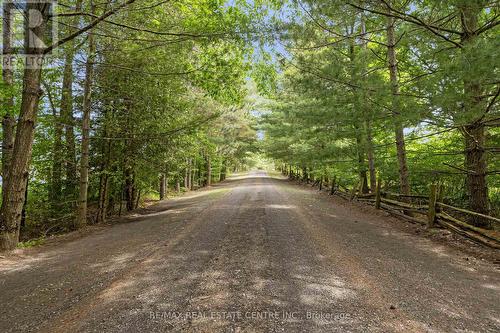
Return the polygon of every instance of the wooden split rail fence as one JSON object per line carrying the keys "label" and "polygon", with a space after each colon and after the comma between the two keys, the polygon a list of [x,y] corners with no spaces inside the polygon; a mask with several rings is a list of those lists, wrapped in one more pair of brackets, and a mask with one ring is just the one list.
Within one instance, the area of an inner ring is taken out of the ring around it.
{"label": "wooden split rail fence", "polygon": [[[324,188],[329,188],[330,194],[339,196],[347,200],[356,200],[373,206],[377,209],[382,209],[388,212],[392,215],[403,218],[411,222],[426,225],[430,228],[441,226],[470,239],[475,242],[500,250],[500,219],[495,217],[482,214],[457,207],[444,203],[444,188],[442,185],[432,184],[428,196],[422,195],[405,195],[397,193],[385,192],[381,190],[381,180],[377,182],[376,191],[373,193],[363,194],[360,190],[363,186],[355,186],[351,190],[336,184],[335,178],[330,186],[324,186],[321,181],[313,184],[313,186],[319,185],[320,191]],[[492,226],[492,230],[485,229],[474,226],[460,219],[468,216],[474,218],[479,218],[489,222]]]}

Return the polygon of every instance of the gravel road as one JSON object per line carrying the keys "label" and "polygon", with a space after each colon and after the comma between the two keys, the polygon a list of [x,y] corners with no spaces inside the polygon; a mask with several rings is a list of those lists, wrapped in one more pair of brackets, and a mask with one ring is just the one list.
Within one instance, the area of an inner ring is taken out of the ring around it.
{"label": "gravel road", "polygon": [[453,248],[395,226],[404,223],[359,208],[306,187],[292,184],[282,179],[268,177],[264,172],[255,172],[245,176],[233,178],[208,190],[197,191],[180,198],[166,201],[142,211],[124,221],[77,238],[5,255],[0,261],[0,332],[500,332],[500,276],[498,268],[491,263],[473,258]]}

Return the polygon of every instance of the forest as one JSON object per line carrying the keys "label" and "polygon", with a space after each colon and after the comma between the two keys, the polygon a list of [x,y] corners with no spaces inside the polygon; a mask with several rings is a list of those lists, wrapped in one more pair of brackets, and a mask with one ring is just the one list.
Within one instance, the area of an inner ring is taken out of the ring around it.
{"label": "forest", "polygon": [[[359,187],[361,193],[374,192],[379,179],[385,189],[402,195],[419,194],[428,195],[430,184],[437,183],[444,187],[444,194],[449,202],[479,213],[496,215],[500,213],[499,141],[500,137],[498,103],[500,91],[499,80],[499,3],[495,1],[305,1],[296,3],[302,16],[300,20],[289,25],[287,31],[286,52],[280,53],[279,60],[283,68],[271,104],[272,112],[264,115],[265,140],[263,145],[270,156],[281,164],[280,168],[295,178],[320,178],[330,183],[333,178],[345,188]],[[491,228],[490,222],[478,216],[468,221],[477,226]]]}
{"label": "forest", "polygon": [[[361,193],[374,192],[379,181],[385,190],[406,194],[427,194],[431,183],[443,184],[448,203],[485,215],[500,216],[500,2],[489,0],[301,0],[106,0],[4,1],[2,30],[3,62],[0,92],[2,116],[2,197],[0,213],[0,249],[13,249],[21,242],[104,223],[111,217],[133,211],[147,201],[158,200],[223,181],[228,174],[261,165],[263,159],[292,177],[330,182],[334,179],[345,188],[359,187]],[[40,22],[22,32],[23,18],[33,19],[32,12]],[[492,228],[485,218],[473,218],[470,222],[478,227]],[[28,32],[40,37],[41,42],[29,43]]]}

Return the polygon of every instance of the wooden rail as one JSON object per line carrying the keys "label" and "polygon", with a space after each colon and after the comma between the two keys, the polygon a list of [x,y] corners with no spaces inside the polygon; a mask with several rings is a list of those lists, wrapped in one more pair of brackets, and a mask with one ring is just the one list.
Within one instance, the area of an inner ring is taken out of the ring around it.
{"label": "wooden rail", "polygon": [[480,217],[491,220],[492,221],[498,223],[500,223],[500,219],[487,215],[471,211],[461,208],[460,208],[445,204],[441,202],[437,202],[437,205],[443,208],[448,208],[453,210],[471,215]]}
{"label": "wooden rail", "polygon": [[[323,185],[322,188],[327,189],[331,195],[336,195],[346,200],[354,200],[375,206],[376,209],[382,209],[397,217],[403,218],[413,223],[417,223],[432,228],[438,225],[470,239],[477,243],[491,247],[496,249],[500,249],[500,235],[498,231],[492,230],[488,230],[477,227],[460,220],[444,211],[445,209],[455,211],[460,213],[483,218],[498,224],[500,219],[495,217],[471,211],[443,203],[444,197],[443,187],[435,184],[430,184],[430,189],[429,196],[419,195],[404,195],[396,193],[386,192],[381,191],[381,179],[378,180],[375,193],[360,193],[361,186],[357,183],[351,190],[339,184],[335,177],[330,186]],[[420,204],[410,203],[411,199],[420,200],[425,199],[426,204]],[[406,201],[402,201],[387,198],[387,196],[401,198]]]}

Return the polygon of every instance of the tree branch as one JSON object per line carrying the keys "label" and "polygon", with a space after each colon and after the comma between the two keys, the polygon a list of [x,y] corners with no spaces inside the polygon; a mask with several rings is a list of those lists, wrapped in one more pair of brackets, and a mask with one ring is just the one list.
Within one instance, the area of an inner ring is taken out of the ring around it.
{"label": "tree branch", "polygon": [[98,24],[114,14],[120,10],[135,2],[137,0],[128,0],[123,3],[112,9],[106,12],[102,15],[94,20],[89,24],[83,28],[71,34],[64,38],[59,40],[55,43],[45,49],[44,54],[46,54],[50,52],[54,49],[72,40],[80,35],[96,26]]}
{"label": "tree branch", "polygon": [[[367,8],[348,2],[349,5],[360,10],[361,10],[376,14],[399,19],[422,27],[433,33],[435,35],[454,45],[459,48],[463,48],[461,44],[456,42],[445,35],[439,32],[441,30],[450,33],[460,35],[461,33],[457,31],[443,28],[433,25],[428,24],[419,18],[412,15],[407,14],[399,15],[393,14],[389,12],[385,12]],[[392,12],[391,7],[388,7]],[[399,11],[394,11],[397,13]]]}

